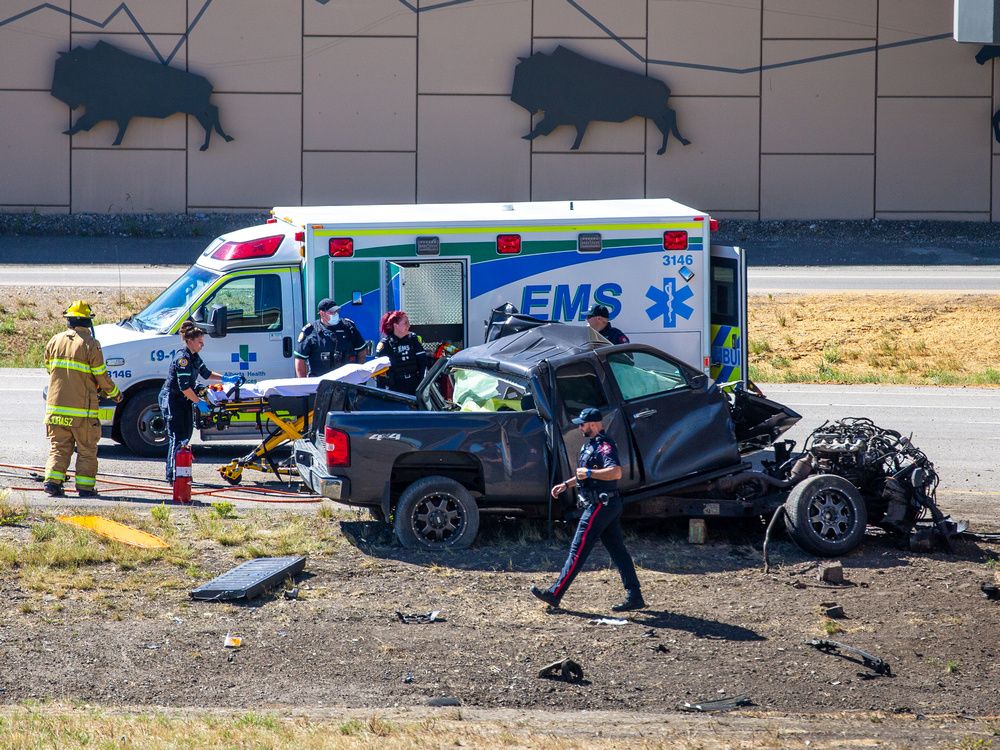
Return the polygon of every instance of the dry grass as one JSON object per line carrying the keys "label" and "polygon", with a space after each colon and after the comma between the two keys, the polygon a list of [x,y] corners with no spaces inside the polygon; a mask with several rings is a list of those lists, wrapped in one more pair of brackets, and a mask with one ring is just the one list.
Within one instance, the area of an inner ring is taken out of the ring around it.
{"label": "dry grass", "polygon": [[117,321],[143,309],[159,291],[154,289],[125,289],[121,291],[113,289],[37,288],[5,287],[3,304],[0,308],[0,367],[42,367],[44,348],[50,337],[66,327],[62,315],[68,303],[75,299],[84,299],[90,302],[96,312],[95,324]]}
{"label": "dry grass", "polygon": [[1000,340],[1000,295],[896,294],[851,294],[778,295],[752,296],[749,302],[749,346],[752,379],[764,382],[901,383],[937,385],[1000,385],[1000,354],[995,343]]}
{"label": "dry grass", "polygon": [[[639,750],[666,748],[677,750],[760,750],[767,748],[804,747],[820,750],[858,746],[942,748],[992,748],[991,724],[984,720],[958,722],[953,716],[916,724],[910,719],[877,713],[837,714],[809,717],[793,717],[745,712],[724,718],[701,716],[631,716],[593,714],[521,712],[517,715],[470,715],[466,709],[445,708],[432,713],[409,709],[393,713],[327,712],[320,716],[282,716],[266,712],[233,713],[208,710],[103,709],[88,705],[67,706],[32,703],[0,709],[0,750],[21,750],[107,748],[117,750],[194,750],[199,748],[329,750],[360,748],[371,750],[418,750],[459,747],[475,750],[543,748],[550,750],[625,748]],[[872,740],[872,724],[877,723],[879,740]]]}

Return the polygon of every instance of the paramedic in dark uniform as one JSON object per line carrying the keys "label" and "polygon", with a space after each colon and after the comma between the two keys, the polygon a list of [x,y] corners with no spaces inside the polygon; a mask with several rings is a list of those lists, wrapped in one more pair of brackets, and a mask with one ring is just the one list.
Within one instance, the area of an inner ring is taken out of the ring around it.
{"label": "paramedic in dark uniform", "polygon": [[610,325],[609,319],[610,315],[608,308],[606,306],[595,304],[593,308],[587,313],[587,322],[589,326],[613,344],[623,344],[630,343],[629,338],[620,330]]}
{"label": "paramedic in dark uniform", "polygon": [[410,331],[410,323],[405,311],[395,310],[384,314],[380,322],[380,329],[383,335],[375,349],[375,356],[387,356],[391,362],[386,375],[378,378],[378,385],[397,392],[414,395],[417,388],[428,368],[428,356],[419,337]]}
{"label": "paramedic in dark uniform", "polygon": [[194,423],[192,404],[204,415],[210,410],[208,404],[195,393],[194,388],[199,375],[204,379],[217,381],[226,380],[223,376],[210,370],[204,363],[199,354],[205,343],[205,331],[188,319],[180,327],[179,334],[185,346],[185,350],[180,350],[171,362],[167,376],[158,398],[159,406],[166,420],[169,440],[166,467],[166,480],[172,482],[174,478],[175,455],[181,444],[189,442],[193,433]]}
{"label": "paramedic in dark uniform", "polygon": [[319,319],[304,326],[299,334],[295,352],[294,350],[296,377],[319,377],[347,363],[364,363],[367,343],[352,320],[340,316],[340,307],[331,299],[327,298],[320,301],[317,307]]}
{"label": "paramedic in dark uniform", "polygon": [[623,475],[615,443],[602,430],[602,415],[597,408],[585,408],[574,421],[587,439],[581,449],[576,476],[552,487],[551,496],[556,499],[569,487],[578,486],[578,502],[584,509],[562,571],[557,581],[544,591],[533,585],[530,590],[533,595],[552,607],[559,608],[561,600],[599,539],[604,545],[618,570],[626,592],[626,598],[622,603],[612,607],[613,611],[620,612],[641,609],[646,606],[632,559],[625,545],[620,520],[623,510],[623,504],[616,483]]}

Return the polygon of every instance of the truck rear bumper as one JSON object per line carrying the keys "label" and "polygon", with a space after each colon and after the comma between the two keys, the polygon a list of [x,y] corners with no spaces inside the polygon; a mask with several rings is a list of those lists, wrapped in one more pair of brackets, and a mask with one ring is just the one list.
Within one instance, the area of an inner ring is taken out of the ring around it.
{"label": "truck rear bumper", "polygon": [[294,455],[297,470],[304,483],[308,485],[313,492],[326,498],[340,502],[349,502],[350,494],[350,480],[345,477],[340,477],[327,473],[310,441],[300,440],[295,443]]}

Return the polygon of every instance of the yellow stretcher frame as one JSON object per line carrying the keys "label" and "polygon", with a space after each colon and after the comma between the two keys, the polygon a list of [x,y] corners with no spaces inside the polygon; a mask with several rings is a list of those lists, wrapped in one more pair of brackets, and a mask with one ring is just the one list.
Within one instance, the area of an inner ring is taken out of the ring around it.
{"label": "yellow stretcher frame", "polygon": [[218,468],[220,474],[231,486],[241,483],[243,471],[247,469],[265,473],[274,473],[280,478],[284,476],[297,476],[297,471],[291,468],[278,466],[273,460],[269,461],[270,453],[282,445],[303,438],[308,426],[312,421],[314,410],[310,409],[304,416],[281,416],[278,411],[270,408],[266,396],[220,403],[213,407],[213,411],[243,416],[259,416],[262,424],[266,422],[274,425],[276,430],[263,439],[259,445],[250,453]]}

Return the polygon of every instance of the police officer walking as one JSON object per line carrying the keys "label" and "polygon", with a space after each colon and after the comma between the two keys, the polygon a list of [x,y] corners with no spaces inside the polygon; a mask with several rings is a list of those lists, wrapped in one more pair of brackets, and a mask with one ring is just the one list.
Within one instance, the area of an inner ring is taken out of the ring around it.
{"label": "police officer walking", "polygon": [[610,313],[607,307],[596,303],[591,310],[586,314],[587,322],[590,327],[613,344],[623,344],[630,343],[629,339],[622,331],[615,327],[610,325],[609,319]]}
{"label": "police officer walking", "polygon": [[120,390],[108,376],[101,348],[94,336],[92,324],[93,313],[90,304],[81,300],[72,303],[64,313],[68,328],[50,339],[44,350],[45,365],[50,376],[46,399],[45,421],[50,447],[44,475],[44,490],[51,498],[64,496],[63,484],[72,455],[77,452],[75,485],[80,497],[96,497],[97,455],[101,431],[99,419],[99,395],[102,391],[117,404],[122,400]]}
{"label": "police officer walking", "polygon": [[205,331],[188,319],[180,327],[179,334],[185,346],[184,350],[177,353],[169,367],[167,377],[159,394],[158,401],[162,412],[167,421],[168,437],[168,449],[166,467],[166,479],[170,482],[174,481],[176,452],[181,445],[190,441],[194,427],[192,404],[203,414],[207,414],[211,407],[193,391],[199,375],[207,380],[234,382],[236,377],[226,378],[210,370],[204,363],[199,353],[204,348]]}
{"label": "police officer walking", "polygon": [[410,331],[410,323],[405,311],[395,310],[384,314],[379,325],[383,335],[376,348],[375,356],[388,356],[391,364],[386,375],[378,379],[378,384],[397,392],[414,395],[428,367],[428,356],[419,337]]}
{"label": "police officer walking", "polygon": [[365,362],[365,349],[367,344],[353,321],[340,316],[340,307],[332,299],[324,298],[317,306],[319,319],[301,328],[294,354],[295,358],[295,369],[297,377],[319,377],[344,364],[354,362],[361,363]]}
{"label": "police officer walking", "polygon": [[575,476],[551,488],[552,498],[558,498],[568,487],[577,486],[579,501],[584,508],[566,561],[558,580],[545,591],[533,585],[530,590],[534,596],[554,608],[559,608],[561,599],[584,564],[598,539],[603,543],[618,570],[626,592],[626,600],[610,609],[617,612],[641,609],[646,606],[632,559],[625,545],[620,520],[624,506],[615,484],[623,475],[615,443],[602,430],[602,413],[597,408],[585,408],[574,421],[588,440],[582,446]]}

